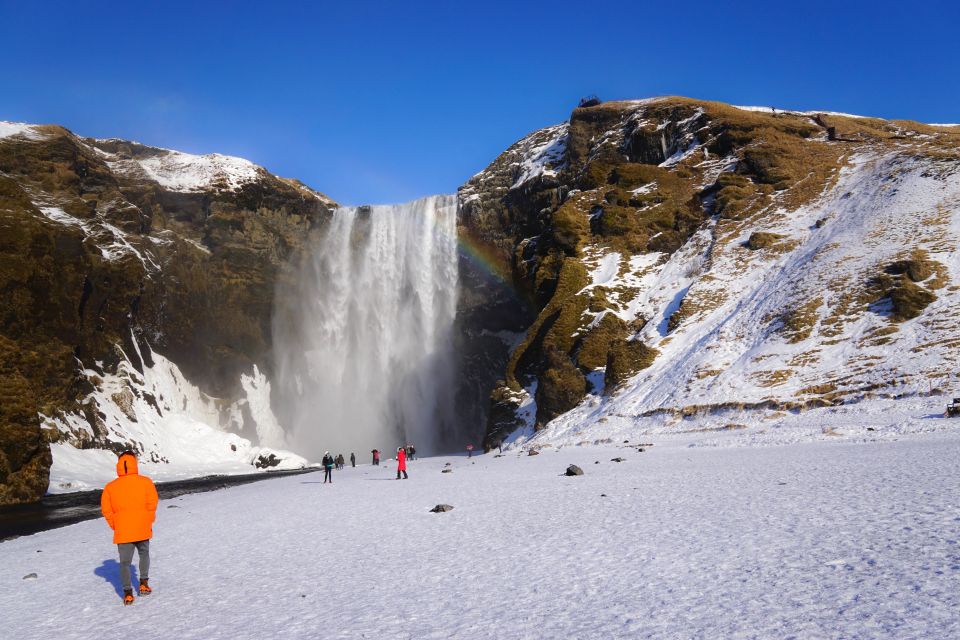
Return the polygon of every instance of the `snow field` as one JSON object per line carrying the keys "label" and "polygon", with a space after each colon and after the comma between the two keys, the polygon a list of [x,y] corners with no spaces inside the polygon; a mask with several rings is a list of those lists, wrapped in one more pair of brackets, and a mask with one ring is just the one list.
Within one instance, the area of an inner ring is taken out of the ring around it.
{"label": "snow field", "polygon": [[0,140],[10,137],[20,137],[24,139],[33,141],[40,140],[44,138],[43,134],[35,130],[34,125],[30,125],[25,123],[21,123],[5,121],[0,121]]}
{"label": "snow field", "polygon": [[[640,453],[626,445],[548,448],[532,458],[520,453],[416,460],[410,464],[410,481],[395,481],[395,468],[363,466],[335,473],[333,486],[320,485],[321,474],[289,477],[161,502],[152,546],[154,596],[122,608],[116,589],[116,550],[102,519],[0,543],[0,613],[10,638],[98,638],[114,628],[136,638],[373,638],[960,638],[960,550],[957,545],[960,511],[956,494],[960,435],[949,432],[875,443],[822,442],[765,447],[689,447],[695,440],[671,440]],[[570,479],[561,475],[570,462],[580,465],[587,475]],[[427,512],[438,502],[456,507],[445,515]],[[454,473],[439,473],[448,461]]]}

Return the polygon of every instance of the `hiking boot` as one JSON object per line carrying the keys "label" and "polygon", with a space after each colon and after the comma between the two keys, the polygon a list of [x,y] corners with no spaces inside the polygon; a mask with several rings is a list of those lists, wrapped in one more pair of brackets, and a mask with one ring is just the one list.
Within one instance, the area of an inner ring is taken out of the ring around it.
{"label": "hiking boot", "polygon": [[134,604],[134,597],[131,589],[125,589],[124,591],[123,604],[126,606]]}
{"label": "hiking boot", "polygon": [[148,595],[152,593],[152,589],[149,587],[147,579],[141,579],[139,586],[139,594],[142,596]]}

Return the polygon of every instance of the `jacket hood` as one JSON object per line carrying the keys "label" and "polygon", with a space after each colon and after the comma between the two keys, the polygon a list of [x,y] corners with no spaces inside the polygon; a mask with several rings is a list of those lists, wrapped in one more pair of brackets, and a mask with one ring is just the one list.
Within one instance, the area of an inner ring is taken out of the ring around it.
{"label": "jacket hood", "polygon": [[122,477],[126,475],[137,475],[138,473],[137,458],[131,453],[123,453],[118,460],[116,468],[118,477]]}

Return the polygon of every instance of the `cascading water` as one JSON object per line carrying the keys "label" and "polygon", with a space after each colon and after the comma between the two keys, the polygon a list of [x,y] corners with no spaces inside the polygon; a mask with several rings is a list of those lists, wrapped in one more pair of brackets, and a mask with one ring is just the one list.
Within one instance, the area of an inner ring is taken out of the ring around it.
{"label": "cascading water", "polygon": [[296,451],[316,459],[325,451],[366,453],[375,447],[387,452],[409,442],[425,453],[441,448],[454,429],[455,361],[452,334],[456,315],[458,278],[455,196],[433,196],[406,204],[338,209],[319,242],[303,260],[296,282],[294,301],[278,311],[274,339],[281,412],[289,430],[288,439]]}

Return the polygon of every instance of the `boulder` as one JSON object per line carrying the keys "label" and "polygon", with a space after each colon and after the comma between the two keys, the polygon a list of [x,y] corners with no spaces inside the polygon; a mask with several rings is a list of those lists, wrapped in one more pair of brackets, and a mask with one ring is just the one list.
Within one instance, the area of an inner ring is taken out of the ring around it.
{"label": "boulder", "polygon": [[585,474],[582,469],[576,465],[571,464],[567,468],[565,474],[567,476],[581,476]]}
{"label": "boulder", "polygon": [[444,504],[438,504],[429,511],[435,513],[439,513],[451,511],[454,507],[450,505]]}

